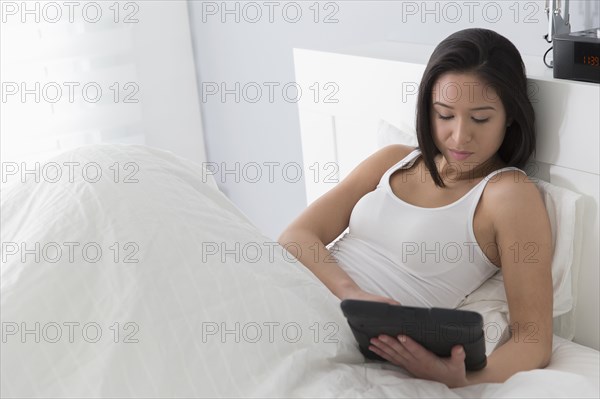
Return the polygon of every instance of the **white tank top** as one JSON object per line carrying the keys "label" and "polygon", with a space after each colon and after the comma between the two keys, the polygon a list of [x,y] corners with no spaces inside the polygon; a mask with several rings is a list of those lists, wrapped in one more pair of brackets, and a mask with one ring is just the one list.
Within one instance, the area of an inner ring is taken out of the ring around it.
{"label": "white tank top", "polygon": [[341,268],[364,290],[370,293],[392,298],[407,306],[455,308],[468,295],[499,270],[487,257],[477,243],[473,229],[473,222],[476,206],[488,181],[497,173],[507,170],[523,170],[513,167],[506,167],[490,173],[460,199],[446,206],[435,208],[424,208],[407,203],[394,194],[389,183],[390,177],[397,169],[411,167],[421,154],[418,148],[385,172],[375,190],[364,195],[353,208],[349,223],[349,230],[329,248]]}

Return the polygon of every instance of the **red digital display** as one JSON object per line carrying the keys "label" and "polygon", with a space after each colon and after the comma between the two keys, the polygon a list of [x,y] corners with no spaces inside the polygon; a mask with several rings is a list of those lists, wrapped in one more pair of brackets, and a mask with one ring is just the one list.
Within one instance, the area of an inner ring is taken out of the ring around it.
{"label": "red digital display", "polygon": [[574,60],[575,64],[578,64],[593,67],[600,67],[600,44],[594,43],[578,42],[574,42]]}

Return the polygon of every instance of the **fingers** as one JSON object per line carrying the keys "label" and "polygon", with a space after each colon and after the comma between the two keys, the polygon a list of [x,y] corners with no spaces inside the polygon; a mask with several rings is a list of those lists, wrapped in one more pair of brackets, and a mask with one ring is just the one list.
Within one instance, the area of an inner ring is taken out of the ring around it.
{"label": "fingers", "polygon": [[395,364],[403,365],[415,359],[406,349],[398,339],[386,335],[382,335],[377,338],[370,339],[372,345],[368,348],[383,358]]}
{"label": "fingers", "polygon": [[451,357],[452,361],[457,363],[458,364],[463,364],[466,356],[463,346],[456,346],[452,348],[451,353]]}
{"label": "fingers", "polygon": [[430,352],[421,345],[409,337],[401,334],[398,338],[407,352],[409,353],[412,358],[417,359],[423,359],[431,357],[432,353]]}
{"label": "fingers", "polygon": [[451,387],[458,387],[466,385],[466,374],[464,361],[465,355],[464,348],[460,345],[456,345],[452,348],[450,358],[441,358],[428,350],[408,336],[400,335],[397,337],[392,337],[385,335],[380,335],[379,337],[371,339],[371,344],[369,349],[391,363],[402,367],[418,378],[428,379],[442,382]]}
{"label": "fingers", "polygon": [[[410,355],[412,355],[416,362],[423,362],[421,363],[431,362],[438,358],[435,354],[431,352],[414,340],[407,336],[402,336],[405,340],[403,346]],[[464,362],[466,355],[464,349],[461,345],[456,345],[451,350],[450,359],[446,360],[454,364],[458,368],[465,367]]]}
{"label": "fingers", "polygon": [[[386,335],[382,335],[371,339],[369,349],[383,358],[395,364],[404,366],[413,364],[417,364],[431,362],[438,360],[437,356],[409,337],[401,334],[397,337],[391,337]],[[466,356],[463,346],[457,345],[452,348],[450,361],[458,365],[464,365],[464,360]]]}

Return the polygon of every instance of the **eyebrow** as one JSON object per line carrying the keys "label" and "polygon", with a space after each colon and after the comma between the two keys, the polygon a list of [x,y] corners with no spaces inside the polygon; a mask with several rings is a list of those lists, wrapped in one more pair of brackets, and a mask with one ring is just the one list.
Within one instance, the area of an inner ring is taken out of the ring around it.
{"label": "eyebrow", "polygon": [[[482,106],[484,107],[480,107],[469,109],[473,111],[480,110],[486,110],[488,109],[495,110],[495,108],[491,106]],[[434,102],[433,105],[440,105],[447,108],[452,109],[454,108],[450,106],[440,102]]]}

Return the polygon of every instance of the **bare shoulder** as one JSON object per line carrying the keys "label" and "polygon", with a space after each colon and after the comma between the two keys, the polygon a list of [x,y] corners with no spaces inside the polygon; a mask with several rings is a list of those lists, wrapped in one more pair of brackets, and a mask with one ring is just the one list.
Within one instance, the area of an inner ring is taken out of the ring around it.
{"label": "bare shoulder", "polygon": [[341,181],[307,207],[286,229],[282,235],[299,231],[308,232],[315,235],[326,245],[342,233],[348,226],[351,213],[357,202],[365,195],[375,189],[385,172],[412,152],[414,148],[399,144],[393,144],[382,148],[372,154],[357,166]]}
{"label": "bare shoulder", "polygon": [[328,202],[345,205],[346,216],[349,216],[349,213],[359,199],[366,194],[375,190],[385,172],[390,168],[408,156],[415,148],[400,144],[393,144],[384,147],[373,153],[359,164],[337,185],[327,193],[324,197]]}
{"label": "bare shoulder", "polygon": [[379,151],[383,153],[387,153],[399,155],[403,158],[405,157],[416,149],[418,147],[412,147],[407,145],[401,144],[391,144],[381,148]]}
{"label": "bare shoulder", "polygon": [[491,178],[486,189],[486,195],[489,208],[494,210],[492,218],[497,231],[499,228],[504,230],[526,225],[530,227],[547,230],[549,226],[548,216],[543,197],[535,182],[523,173],[516,170],[509,170],[500,172]]}
{"label": "bare shoulder", "polygon": [[417,148],[401,144],[391,144],[380,149],[365,161],[363,166],[366,165],[377,169],[376,177],[380,178],[388,169],[405,158]]}
{"label": "bare shoulder", "polygon": [[544,207],[542,196],[534,180],[531,179],[522,172],[517,170],[508,170],[498,173],[490,179],[487,190],[490,194],[490,199],[497,205],[501,205],[520,208],[524,205],[523,201]]}

